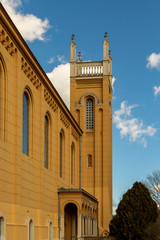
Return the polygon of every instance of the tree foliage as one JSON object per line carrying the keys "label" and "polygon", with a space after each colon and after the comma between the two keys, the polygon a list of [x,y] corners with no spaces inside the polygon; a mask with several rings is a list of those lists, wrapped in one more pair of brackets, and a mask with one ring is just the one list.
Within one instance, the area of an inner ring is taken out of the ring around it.
{"label": "tree foliage", "polygon": [[115,239],[122,240],[140,240],[144,239],[146,230],[149,225],[150,224],[156,220],[158,213],[158,211],[157,206],[155,202],[151,197],[149,192],[145,185],[140,182],[136,182],[132,185],[134,186],[124,194],[122,199],[120,202],[116,211],[116,215],[113,218],[110,223],[110,236],[113,236],[117,238]]}
{"label": "tree foliage", "polygon": [[160,209],[159,211],[158,217],[156,221],[157,222],[152,223],[149,227],[146,232],[146,235],[145,240],[156,240],[160,239]]}
{"label": "tree foliage", "polygon": [[146,181],[144,183],[147,187],[149,190],[151,195],[154,200],[158,205],[159,207],[160,205],[160,171],[158,170],[155,171],[151,174],[147,176]]}

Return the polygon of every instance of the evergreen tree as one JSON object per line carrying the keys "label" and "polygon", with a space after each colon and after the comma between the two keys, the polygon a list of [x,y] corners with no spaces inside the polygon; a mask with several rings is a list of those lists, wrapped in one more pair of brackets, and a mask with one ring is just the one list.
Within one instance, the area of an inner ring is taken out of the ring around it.
{"label": "evergreen tree", "polygon": [[124,194],[122,199],[120,202],[116,211],[116,215],[113,218],[110,223],[110,236],[114,236],[119,240],[140,240],[144,239],[146,230],[150,223],[155,222],[158,215],[158,211],[157,206],[153,199],[152,199],[148,190],[145,186],[145,185],[140,182],[136,182],[132,185],[134,186]]}

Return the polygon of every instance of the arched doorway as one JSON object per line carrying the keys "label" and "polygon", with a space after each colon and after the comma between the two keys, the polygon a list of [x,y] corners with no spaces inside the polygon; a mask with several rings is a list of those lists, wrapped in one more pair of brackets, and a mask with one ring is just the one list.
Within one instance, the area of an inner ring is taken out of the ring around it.
{"label": "arched doorway", "polygon": [[64,233],[64,239],[67,240],[76,240],[77,238],[77,206],[75,204],[71,203],[70,203],[65,206],[65,211],[64,226],[65,224]]}

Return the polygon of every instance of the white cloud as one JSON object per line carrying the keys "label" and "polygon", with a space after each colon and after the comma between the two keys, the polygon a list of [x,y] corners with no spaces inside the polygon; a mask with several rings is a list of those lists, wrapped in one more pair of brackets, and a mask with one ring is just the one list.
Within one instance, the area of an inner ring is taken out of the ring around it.
{"label": "white cloud", "polygon": [[146,137],[149,136],[151,137],[152,136],[156,133],[157,130],[151,126],[144,126],[144,125],[143,121],[136,118],[131,118],[131,110],[139,105],[135,105],[127,106],[127,104],[124,100],[121,104],[121,108],[120,109],[115,111],[113,115],[113,122],[115,123],[116,127],[116,128],[120,130],[120,134],[123,139],[124,136],[128,136],[131,143],[132,142],[138,142],[144,146],[145,147],[147,146],[147,142]]}
{"label": "white cloud", "polygon": [[55,60],[55,58],[51,57],[50,58],[48,61],[49,64],[52,64]]}
{"label": "white cloud", "polygon": [[58,61],[62,64],[65,64],[66,63],[65,56],[63,54],[62,56],[58,55],[57,56]]}
{"label": "white cloud", "polygon": [[147,59],[148,63],[147,64],[148,69],[149,67],[152,68],[160,69],[160,53],[156,54],[157,53],[152,53]]}
{"label": "white cloud", "polygon": [[18,9],[21,5],[22,4],[21,0],[1,0],[1,2],[5,8],[15,24],[18,29],[24,38],[24,39],[32,42],[33,41],[36,39],[43,41],[45,40],[44,34],[45,34],[50,27],[49,22],[47,18],[43,20],[32,14],[25,14],[21,13]]}
{"label": "white cloud", "polygon": [[112,80],[112,87],[113,87],[116,80],[116,79],[113,75]]}
{"label": "white cloud", "polygon": [[160,94],[160,86],[155,86],[153,87],[154,91],[154,95],[156,96]]}
{"label": "white cloud", "polygon": [[47,74],[47,75],[60,95],[66,104],[69,109],[70,105],[70,64],[68,63],[64,64],[62,64],[52,70],[52,72],[48,73]]}

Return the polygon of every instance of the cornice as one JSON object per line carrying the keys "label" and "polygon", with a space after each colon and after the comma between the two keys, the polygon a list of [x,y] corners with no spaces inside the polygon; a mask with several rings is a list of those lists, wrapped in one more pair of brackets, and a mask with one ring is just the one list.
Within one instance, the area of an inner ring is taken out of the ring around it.
{"label": "cornice", "polygon": [[[33,54],[16,27],[1,3],[0,4],[0,24],[6,33],[11,42],[9,42],[14,44],[10,46],[15,46],[15,49],[20,51],[22,55],[25,60],[26,64],[30,67],[37,77],[38,82],[36,82],[36,86],[38,86],[40,81],[44,86],[51,96],[55,99],[56,103],[60,109],[64,112],[68,119],[74,126],[79,134],[80,135],[82,135],[83,131],[77,123],[67,107],[57,91],[51,82],[43,69]],[[7,46],[8,52],[10,48],[8,44]],[[12,52],[13,51],[9,52],[12,53]]]}

